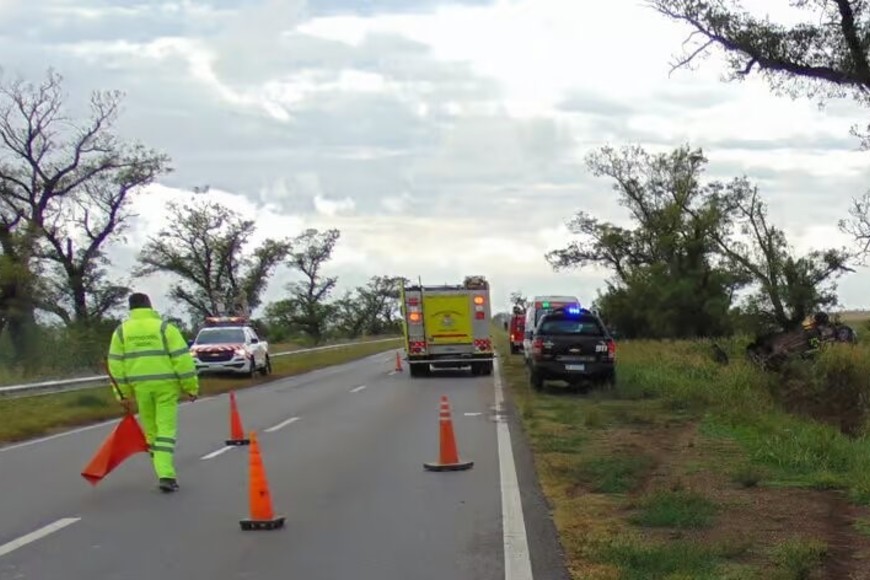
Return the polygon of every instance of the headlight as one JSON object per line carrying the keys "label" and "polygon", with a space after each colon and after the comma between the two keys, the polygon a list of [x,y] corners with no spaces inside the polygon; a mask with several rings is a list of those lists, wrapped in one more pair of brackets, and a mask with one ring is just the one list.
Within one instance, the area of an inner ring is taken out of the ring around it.
{"label": "headlight", "polygon": [[247,352],[243,349],[236,349],[233,353],[237,356],[241,356],[243,357],[247,355]]}

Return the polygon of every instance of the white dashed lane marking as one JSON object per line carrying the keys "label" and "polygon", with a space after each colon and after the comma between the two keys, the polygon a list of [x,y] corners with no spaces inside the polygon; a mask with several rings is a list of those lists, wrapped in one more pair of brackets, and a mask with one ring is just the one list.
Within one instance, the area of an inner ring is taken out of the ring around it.
{"label": "white dashed lane marking", "polygon": [[299,417],[292,417],[280,423],[269,428],[265,429],[265,432],[269,432],[269,433],[277,431],[299,420]]}
{"label": "white dashed lane marking", "polygon": [[80,516],[60,519],[39,529],[18,538],[0,546],[0,557],[58,531],[81,520]]}

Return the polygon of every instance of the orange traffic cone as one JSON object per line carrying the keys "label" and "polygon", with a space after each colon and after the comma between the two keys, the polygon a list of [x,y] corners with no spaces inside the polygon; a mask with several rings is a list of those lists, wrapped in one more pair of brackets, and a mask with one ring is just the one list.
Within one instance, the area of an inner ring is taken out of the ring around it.
{"label": "orange traffic cone", "polygon": [[239,521],[242,530],[270,530],[282,528],[285,522],[285,516],[275,516],[272,505],[271,497],[259,446],[255,432],[251,432],[250,436],[249,467],[249,502],[250,518]]}
{"label": "orange traffic cone", "polygon": [[90,483],[95,486],[112,471],[129,457],[140,452],[147,452],[149,447],[141,427],[133,415],[127,413],[104,441],[101,446],[82,472],[81,475]]}
{"label": "orange traffic cone", "polygon": [[395,372],[402,372],[403,370],[400,355],[398,351],[396,351],[395,370]]}
{"label": "orange traffic cone", "polygon": [[240,416],[234,392],[230,391],[230,438],[225,441],[226,445],[231,446],[242,446],[250,444],[250,440],[244,437],[244,433]]}
{"label": "orange traffic cone", "polygon": [[457,471],[470,469],[473,465],[473,461],[460,461],[453,428],[451,414],[450,405],[447,396],[443,395],[441,397],[439,417],[440,431],[440,451],[438,463],[424,463],[424,468],[431,471]]}

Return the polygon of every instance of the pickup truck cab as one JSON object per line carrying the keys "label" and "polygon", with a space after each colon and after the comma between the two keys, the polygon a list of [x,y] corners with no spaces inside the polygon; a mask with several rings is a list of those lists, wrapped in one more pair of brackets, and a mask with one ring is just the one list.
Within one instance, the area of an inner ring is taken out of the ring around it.
{"label": "pickup truck cab", "polygon": [[546,296],[535,296],[530,302],[525,311],[525,315],[523,345],[522,351],[526,365],[529,365],[531,360],[533,334],[541,319],[545,314],[559,308],[574,307],[580,307],[580,300],[575,296],[550,295]]}
{"label": "pickup truck cab", "polygon": [[271,372],[271,364],[267,342],[260,339],[253,327],[243,317],[208,317],[206,321],[206,326],[200,330],[190,346],[190,351],[194,359],[198,373],[232,373],[252,377],[257,372],[264,376]]}
{"label": "pickup truck cab", "polygon": [[543,315],[533,332],[531,354],[528,364],[531,386],[536,390],[542,390],[545,380],[563,380],[574,386],[579,386],[589,381],[604,383],[612,387],[615,383],[615,366],[616,344],[603,323],[592,311],[575,306],[555,309]]}

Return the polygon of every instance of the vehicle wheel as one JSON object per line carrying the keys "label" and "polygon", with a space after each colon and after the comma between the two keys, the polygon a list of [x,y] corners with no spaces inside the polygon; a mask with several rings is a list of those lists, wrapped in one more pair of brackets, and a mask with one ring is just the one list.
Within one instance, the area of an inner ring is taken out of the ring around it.
{"label": "vehicle wheel", "polygon": [[249,365],[248,370],[246,374],[248,378],[252,378],[255,376],[256,370],[256,365],[254,357],[250,357],[249,360]]}
{"label": "vehicle wheel", "polygon": [[473,362],[475,363],[471,363],[471,372],[472,376],[479,376],[484,373],[483,372],[482,364],[481,363]]}
{"label": "vehicle wheel", "polygon": [[616,389],[616,375],[615,371],[611,371],[610,373],[605,376],[602,382],[606,389],[610,391]]}
{"label": "vehicle wheel", "polygon": [[543,377],[539,374],[532,371],[530,374],[530,384],[534,390],[539,391],[543,390],[544,382]]}
{"label": "vehicle wheel", "polygon": [[482,374],[486,376],[488,376],[492,375],[493,371],[493,362],[486,362],[488,363],[483,363],[482,368]]}
{"label": "vehicle wheel", "polygon": [[513,354],[519,354],[520,350],[520,349],[515,346],[516,345],[511,344],[510,349],[510,353]]}
{"label": "vehicle wheel", "polygon": [[421,377],[425,375],[425,365],[417,364],[409,364],[409,373],[412,378],[417,378]]}
{"label": "vehicle wheel", "polygon": [[260,375],[265,376],[271,374],[272,370],[270,356],[266,355],[264,366],[260,370]]}

